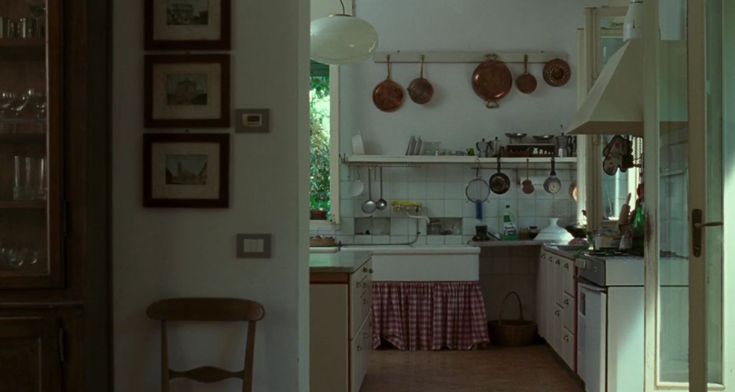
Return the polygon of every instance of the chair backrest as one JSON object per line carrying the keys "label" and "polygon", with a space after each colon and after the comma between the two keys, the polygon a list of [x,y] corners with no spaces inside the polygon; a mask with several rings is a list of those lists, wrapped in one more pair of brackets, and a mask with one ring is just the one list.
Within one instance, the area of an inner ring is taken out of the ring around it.
{"label": "chair backrest", "polygon": [[[147,310],[147,316],[161,322],[161,353],[162,392],[170,391],[170,379],[185,378],[206,383],[218,382],[230,378],[239,378],[243,380],[243,392],[252,392],[253,358],[256,322],[264,318],[265,312],[263,306],[256,302],[244,299],[226,298],[175,298],[158,301],[150,305]],[[210,366],[206,366],[184,371],[176,371],[169,368],[168,359],[167,321],[202,321],[247,322],[248,329],[245,353],[244,366],[241,371],[233,372]]]}

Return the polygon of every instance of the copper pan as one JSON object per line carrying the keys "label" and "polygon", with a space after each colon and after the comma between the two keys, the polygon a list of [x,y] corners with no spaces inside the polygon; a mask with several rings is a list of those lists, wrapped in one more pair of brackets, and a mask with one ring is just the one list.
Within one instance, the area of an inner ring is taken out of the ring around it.
{"label": "copper pan", "polygon": [[404,99],[403,87],[391,79],[391,69],[390,54],[387,58],[387,78],[376,86],[373,91],[373,102],[378,109],[385,112],[393,112],[397,110],[402,106]]}
{"label": "copper pan", "polygon": [[566,85],[569,81],[571,77],[571,70],[569,64],[561,59],[557,58],[552,60],[551,60],[545,64],[543,72],[544,79],[549,86],[558,87]]}
{"label": "copper pan", "polygon": [[537,80],[533,75],[528,72],[528,55],[524,55],[524,73],[517,78],[516,83],[518,90],[525,94],[531,94],[536,90],[537,86]]}
{"label": "copper pan", "polygon": [[511,72],[504,62],[489,58],[488,60],[480,64],[475,70],[472,77],[472,85],[474,92],[485,101],[488,108],[495,108],[499,107],[498,101],[507,95],[511,89],[513,84],[513,80]]}
{"label": "copper pan", "polygon": [[425,104],[429,102],[432,98],[434,93],[434,89],[432,85],[428,80],[424,78],[424,60],[425,56],[421,54],[421,60],[420,77],[413,80],[410,84],[408,88],[408,92],[410,97],[412,101],[418,104]]}

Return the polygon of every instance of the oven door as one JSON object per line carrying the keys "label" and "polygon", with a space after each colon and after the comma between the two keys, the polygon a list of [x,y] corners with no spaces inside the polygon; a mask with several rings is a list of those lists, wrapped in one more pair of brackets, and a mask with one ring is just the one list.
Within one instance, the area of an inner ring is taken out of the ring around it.
{"label": "oven door", "polygon": [[578,361],[577,370],[578,374],[585,384],[585,392],[606,392],[606,376],[605,372],[606,366],[606,355],[607,295],[604,288],[581,282],[578,285],[578,310],[577,314],[578,324],[578,340],[577,355]]}

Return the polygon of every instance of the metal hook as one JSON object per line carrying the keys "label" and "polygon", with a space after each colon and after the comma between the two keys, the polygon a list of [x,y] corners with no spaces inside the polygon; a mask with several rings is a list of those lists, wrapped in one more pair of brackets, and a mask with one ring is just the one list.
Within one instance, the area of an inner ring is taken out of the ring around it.
{"label": "metal hook", "polygon": [[391,79],[392,74],[391,63],[391,55],[389,54],[387,54],[387,65],[388,79]]}

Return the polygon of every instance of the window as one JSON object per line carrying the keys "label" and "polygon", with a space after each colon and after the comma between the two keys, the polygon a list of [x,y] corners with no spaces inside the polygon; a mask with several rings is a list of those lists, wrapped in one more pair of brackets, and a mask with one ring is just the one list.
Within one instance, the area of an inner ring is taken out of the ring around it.
{"label": "window", "polygon": [[312,222],[321,223],[338,223],[339,217],[339,198],[338,194],[339,186],[338,162],[339,158],[338,149],[338,68],[311,61],[310,78],[310,210]]}
{"label": "window", "polygon": [[[620,212],[624,204],[629,204],[635,210],[636,192],[641,179],[641,167],[635,167],[623,172],[620,170],[613,176],[602,174],[602,220],[618,220]],[[632,144],[634,163],[639,166],[642,162],[643,144],[643,138],[633,137]],[[602,136],[602,147],[606,146],[613,137],[609,135]],[[629,193],[631,196],[630,202],[626,201]]]}

